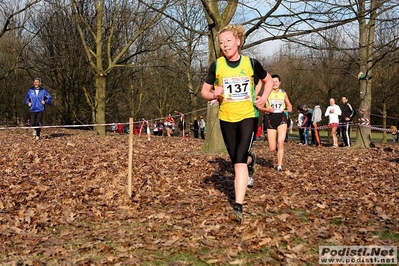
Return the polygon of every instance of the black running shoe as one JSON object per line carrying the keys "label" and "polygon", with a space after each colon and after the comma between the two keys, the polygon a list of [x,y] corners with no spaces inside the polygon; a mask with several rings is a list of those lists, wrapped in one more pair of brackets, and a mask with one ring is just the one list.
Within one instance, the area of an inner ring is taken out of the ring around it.
{"label": "black running shoe", "polygon": [[252,178],[254,176],[255,172],[255,168],[256,158],[257,158],[255,153],[253,152],[252,152],[248,155],[252,158],[252,162],[249,164],[248,165],[248,173],[250,178]]}

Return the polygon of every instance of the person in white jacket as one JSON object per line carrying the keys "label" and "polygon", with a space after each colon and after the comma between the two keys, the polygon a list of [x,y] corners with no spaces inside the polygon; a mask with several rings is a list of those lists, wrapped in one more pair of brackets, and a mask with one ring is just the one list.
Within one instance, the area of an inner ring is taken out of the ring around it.
{"label": "person in white jacket", "polygon": [[333,147],[338,147],[337,129],[338,129],[339,121],[339,117],[341,114],[342,113],[340,108],[339,106],[335,104],[335,100],[334,98],[330,98],[330,106],[326,109],[325,116],[328,117],[329,117],[329,125],[328,125],[331,130],[331,132],[333,140]]}

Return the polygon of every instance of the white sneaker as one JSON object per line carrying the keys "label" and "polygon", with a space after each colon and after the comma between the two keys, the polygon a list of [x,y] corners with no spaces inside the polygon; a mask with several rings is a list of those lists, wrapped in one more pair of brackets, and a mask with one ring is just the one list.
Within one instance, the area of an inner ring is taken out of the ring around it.
{"label": "white sneaker", "polygon": [[254,185],[254,181],[252,177],[248,177],[248,180],[247,187],[253,187]]}
{"label": "white sneaker", "polygon": [[41,138],[38,136],[36,136],[35,139],[38,140]]}

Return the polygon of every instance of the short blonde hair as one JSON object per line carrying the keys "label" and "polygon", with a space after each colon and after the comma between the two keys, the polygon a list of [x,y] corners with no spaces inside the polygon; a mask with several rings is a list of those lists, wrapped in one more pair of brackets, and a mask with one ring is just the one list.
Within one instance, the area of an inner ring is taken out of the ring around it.
{"label": "short blonde hair", "polygon": [[222,33],[229,31],[233,33],[233,34],[236,38],[240,39],[240,43],[239,50],[241,49],[244,43],[245,37],[245,31],[243,26],[241,25],[237,25],[229,24],[221,29],[218,33],[219,36]]}

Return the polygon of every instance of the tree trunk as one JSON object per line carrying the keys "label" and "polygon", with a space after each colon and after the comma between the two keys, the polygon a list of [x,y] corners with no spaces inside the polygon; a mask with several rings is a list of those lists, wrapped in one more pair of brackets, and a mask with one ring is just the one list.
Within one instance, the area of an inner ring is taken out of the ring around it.
{"label": "tree trunk", "polygon": [[[228,4],[221,14],[220,13],[218,1],[202,0],[209,28],[210,29],[208,37],[209,63],[214,62],[219,55],[220,48],[218,40],[218,33],[220,29],[229,24],[237,8],[238,2],[237,0],[229,1]],[[207,153],[219,153],[223,150],[225,150],[225,145],[221,134],[220,125],[218,117],[219,108],[219,104],[213,104],[207,106],[207,131],[203,151]]]}
{"label": "tree trunk", "polygon": [[96,95],[95,99],[96,119],[95,124],[100,124],[99,126],[95,126],[95,130],[99,136],[105,136],[106,134],[105,126],[104,124],[106,123],[105,116],[106,94],[106,74],[102,73],[96,76]]}
{"label": "tree trunk", "polygon": [[[354,146],[356,148],[369,148],[373,146],[371,140],[371,129],[365,121],[370,121],[371,91],[371,85],[366,77],[365,79],[360,80],[360,96],[361,100],[359,116],[359,124],[356,138]],[[371,70],[368,71],[371,73]],[[361,119],[366,119],[364,120],[360,120]]]}
{"label": "tree trunk", "polygon": [[91,122],[94,123],[95,123],[96,119],[96,109],[95,102],[92,101],[92,98],[91,98],[89,93],[85,87],[83,85],[82,90],[83,88],[85,98],[87,103],[90,107],[91,113]]}
{"label": "tree trunk", "polygon": [[219,103],[214,103],[211,105],[208,104],[207,109],[207,115],[206,134],[204,146],[202,150],[207,153],[211,153],[215,154],[225,152],[226,148],[224,142],[221,132],[220,125],[218,117],[219,109]]}
{"label": "tree trunk", "polygon": [[[382,128],[385,129],[387,128],[386,117],[387,115],[386,104],[384,101],[383,106],[383,123]],[[386,131],[383,131],[383,134],[382,143],[387,143],[387,135]]]}
{"label": "tree trunk", "polygon": [[[362,1],[359,6],[359,63],[360,71],[359,75],[360,91],[360,97],[361,101],[359,109],[363,111],[359,113],[360,118],[368,119],[370,122],[371,104],[372,73],[373,61],[373,54],[375,27],[375,20],[377,15],[375,9],[377,2],[376,0],[372,0],[370,10],[366,10],[366,1]],[[359,125],[356,139],[354,147],[361,148],[369,148],[374,146],[371,141],[371,127]]]}
{"label": "tree trunk", "polygon": [[[158,23],[169,4],[169,0],[162,1],[162,7],[150,7],[146,10],[139,8],[137,12],[132,12],[132,19],[126,22],[119,19],[118,13],[128,7],[124,5],[119,6],[116,1],[107,1],[103,0],[91,1],[85,1],[90,4],[84,6],[82,1],[71,0],[72,10],[79,34],[90,65],[95,76],[95,85],[96,89],[95,98],[95,123],[100,125],[95,127],[95,131],[101,136],[106,136],[105,124],[106,88],[107,74],[116,67],[127,66],[132,66],[132,64],[126,63],[118,63],[126,56],[131,56],[131,46],[136,46],[134,42],[140,42],[141,37],[154,25]],[[119,40],[120,33],[125,31],[131,38],[126,40],[126,44],[120,44],[114,47],[112,40]],[[85,9],[86,7],[95,12],[95,16],[85,16]],[[134,30],[130,31],[131,27],[127,26],[124,28],[120,25],[130,25],[130,22],[137,26]],[[144,22],[139,20],[144,17],[147,19]],[[158,12],[153,13],[153,8],[157,9]],[[146,50],[139,50],[138,54]],[[111,19],[107,23],[107,17]]]}
{"label": "tree trunk", "polygon": [[[225,150],[225,146],[223,138],[221,133],[219,120],[218,116],[219,112],[219,103],[215,103],[211,105],[209,103],[207,106],[207,124],[206,128],[207,128],[206,136],[204,145],[203,150],[206,153],[212,154],[219,153],[223,150]],[[210,62],[216,60],[217,54],[216,50],[219,49],[219,45],[217,41],[217,33],[220,28],[212,28],[211,31],[211,36],[208,42],[210,55],[209,56]]]}

